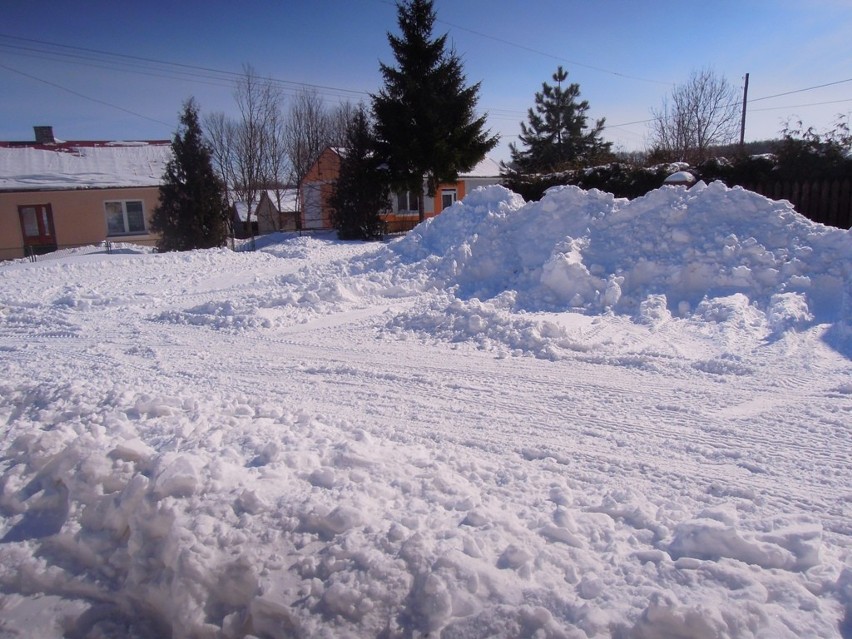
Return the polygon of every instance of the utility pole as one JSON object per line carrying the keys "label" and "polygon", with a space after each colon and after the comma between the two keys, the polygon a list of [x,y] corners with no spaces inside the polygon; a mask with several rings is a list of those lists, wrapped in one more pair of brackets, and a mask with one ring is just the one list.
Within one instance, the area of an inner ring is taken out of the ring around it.
{"label": "utility pole", "polygon": [[749,73],[745,74],[744,88],[741,125],[740,142],[740,150],[742,153],[744,146],[744,142],[746,119],[747,100],[749,79]]}

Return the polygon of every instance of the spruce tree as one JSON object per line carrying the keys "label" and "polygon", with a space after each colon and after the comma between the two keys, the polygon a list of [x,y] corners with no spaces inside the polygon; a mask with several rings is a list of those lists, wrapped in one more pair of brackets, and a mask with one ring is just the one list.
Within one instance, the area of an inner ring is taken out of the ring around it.
{"label": "spruce tree", "polygon": [[[424,178],[428,194],[433,197],[440,183],[457,181],[459,173],[472,169],[497,143],[498,138],[484,129],[486,118],[476,116],[475,111],[480,83],[465,87],[466,80],[460,59],[454,52],[447,50],[447,35],[432,37],[436,16],[432,0],[409,0],[397,4],[399,36],[388,33],[388,39],[396,61],[396,67],[379,63],[385,85],[378,95],[372,96],[378,151],[386,163],[392,187],[399,191],[408,191],[422,195]],[[420,197],[420,219],[423,219],[422,197]]]}
{"label": "spruce tree", "polygon": [[346,129],[346,143],[342,151],[339,175],[330,201],[333,212],[333,220],[340,239],[375,239],[382,235],[382,221],[379,213],[387,209],[389,193],[386,174],[375,152],[375,141],[367,112],[361,105],[348,123]]}
{"label": "spruce tree", "polygon": [[568,75],[560,65],[552,77],[555,85],[543,83],[541,92],[535,93],[535,107],[528,110],[528,124],[521,123],[520,141],[526,148],[520,151],[514,143],[510,144],[511,166],[514,171],[522,174],[555,172],[586,166],[605,159],[610,153],[611,143],[601,141],[601,136],[604,126],[604,119],[597,120],[592,128],[587,127],[588,101],[579,100],[580,93],[579,84],[572,83],[563,88]]}
{"label": "spruce tree", "polygon": [[159,191],[160,200],[152,218],[152,231],[162,234],[157,246],[160,251],[178,251],[223,246],[228,238],[229,218],[224,189],[212,166],[210,149],[204,143],[198,115],[198,108],[194,100],[190,99],[185,103],[183,112],[180,118],[181,128],[175,135],[172,144],[173,157],[167,165]]}

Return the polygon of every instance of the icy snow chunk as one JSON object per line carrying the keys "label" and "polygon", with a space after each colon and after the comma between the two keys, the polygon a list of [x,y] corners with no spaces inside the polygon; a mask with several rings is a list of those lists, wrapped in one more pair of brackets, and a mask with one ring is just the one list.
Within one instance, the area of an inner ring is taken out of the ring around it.
{"label": "icy snow chunk", "polygon": [[323,514],[313,511],[303,516],[301,529],[308,532],[314,532],[325,538],[330,538],[360,525],[363,521],[361,513],[354,508],[342,505],[337,507],[327,514]]}
{"label": "icy snow chunk", "polygon": [[599,596],[605,591],[606,587],[602,580],[598,576],[593,573],[584,575],[580,583],[577,587],[578,594],[581,598],[586,600],[593,599]]}
{"label": "icy snow chunk", "polygon": [[138,438],[128,440],[125,440],[117,444],[113,450],[108,454],[109,458],[132,462],[146,461],[153,457],[157,452]]}
{"label": "icy snow chunk", "polygon": [[791,329],[798,329],[806,327],[814,318],[810,310],[805,296],[800,293],[781,293],[772,296],[767,314],[767,321],[773,333],[779,333]]}
{"label": "icy snow chunk", "polygon": [[672,315],[667,306],[667,299],[665,295],[661,294],[648,296],[640,305],[637,321],[640,323],[653,326],[661,324],[672,319]]}
{"label": "icy snow chunk", "polygon": [[634,639],[658,639],[662,637],[676,637],[680,639],[718,639],[722,637],[736,636],[736,632],[732,633],[719,609],[702,606],[683,606],[673,596],[656,593],[629,635]]}
{"label": "icy snow chunk", "polygon": [[582,542],[575,533],[565,527],[549,524],[541,528],[539,532],[542,536],[550,541],[556,542],[560,542],[573,547],[580,548],[583,546]]}
{"label": "icy snow chunk", "polygon": [[153,490],[156,495],[161,498],[169,496],[176,497],[188,497],[195,493],[199,483],[198,473],[195,466],[195,462],[189,457],[183,455],[179,455],[163,461],[161,469],[156,474]]}
{"label": "icy snow chunk", "polygon": [[486,525],[491,522],[490,518],[479,510],[470,510],[460,524],[473,527],[481,527]]}
{"label": "icy snow chunk", "polygon": [[340,582],[335,582],[325,590],[322,596],[322,603],[326,612],[344,617],[351,621],[356,621],[362,618],[364,614],[372,608],[372,601],[358,590]]}
{"label": "icy snow chunk", "polygon": [[420,626],[429,634],[438,631],[451,616],[453,607],[453,600],[452,596],[443,580],[437,574],[429,573],[421,581],[419,585],[412,594],[415,609],[420,619]]}
{"label": "icy snow chunk", "polygon": [[506,569],[507,568],[517,570],[529,563],[534,558],[533,554],[526,549],[513,544],[510,544],[504,551],[500,557],[497,564],[498,568]]}
{"label": "icy snow chunk", "polygon": [[310,473],[307,478],[308,482],[314,486],[329,489],[333,488],[335,483],[335,474],[334,469],[327,467],[322,467]]}
{"label": "icy snow chunk", "polygon": [[257,494],[254,490],[245,489],[238,497],[235,501],[234,508],[238,514],[243,512],[254,515],[260,512],[266,508],[266,504]]}
{"label": "icy snow chunk", "polygon": [[819,564],[819,550],[821,543],[821,528],[816,525],[804,525],[746,539],[732,524],[712,519],[700,519],[679,524],[676,528],[673,539],[668,549],[672,558],[689,557],[706,560],[734,559],[769,569],[804,570]]}
{"label": "icy snow chunk", "polygon": [[552,256],[543,264],[541,274],[541,283],[558,295],[560,299],[569,301],[572,306],[581,306],[587,301],[593,301],[598,291],[604,289],[605,285],[600,279],[593,276],[583,262],[582,252],[585,246],[585,242],[568,239],[563,247],[558,247]]}

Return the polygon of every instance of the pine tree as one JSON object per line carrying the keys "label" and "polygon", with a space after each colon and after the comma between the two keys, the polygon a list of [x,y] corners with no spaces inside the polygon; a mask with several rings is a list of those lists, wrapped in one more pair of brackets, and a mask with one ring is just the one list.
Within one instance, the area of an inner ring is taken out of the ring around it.
{"label": "pine tree", "polygon": [[526,149],[520,151],[514,144],[510,144],[511,164],[513,170],[521,174],[555,172],[589,165],[606,158],[610,153],[611,143],[601,141],[601,136],[604,126],[604,119],[597,120],[593,127],[588,128],[586,112],[590,109],[587,100],[579,101],[580,91],[578,84],[572,83],[562,88],[569,74],[560,66],[552,77],[556,86],[544,82],[541,91],[535,94],[535,107],[528,110],[528,124],[522,123],[519,139]]}
{"label": "pine tree", "polygon": [[[385,85],[378,95],[373,96],[373,108],[379,153],[387,164],[391,185],[397,190],[422,194],[424,178],[428,194],[433,197],[439,183],[456,181],[460,172],[470,170],[496,145],[498,138],[484,129],[486,116],[476,117],[475,108],[478,99],[479,83],[467,87],[460,59],[455,53],[446,49],[446,34],[433,39],[432,32],[436,17],[432,0],[410,0],[397,4],[400,37],[387,33],[398,66],[379,64]],[[422,221],[423,211],[421,196],[420,215]]]}
{"label": "pine tree", "polygon": [[198,108],[194,100],[190,99],[185,104],[181,119],[181,130],[175,134],[172,144],[173,158],[168,162],[159,191],[160,200],[152,219],[152,231],[162,234],[157,246],[160,251],[177,251],[223,246],[228,238],[229,220],[223,185],[212,167],[210,150],[204,143],[198,116]]}
{"label": "pine tree", "polygon": [[330,202],[334,212],[334,223],[340,239],[374,239],[382,235],[382,221],[379,213],[387,208],[389,193],[386,171],[382,170],[381,163],[375,152],[375,139],[371,129],[368,115],[363,106],[358,108],[346,127],[346,143],[342,154],[339,174]]}

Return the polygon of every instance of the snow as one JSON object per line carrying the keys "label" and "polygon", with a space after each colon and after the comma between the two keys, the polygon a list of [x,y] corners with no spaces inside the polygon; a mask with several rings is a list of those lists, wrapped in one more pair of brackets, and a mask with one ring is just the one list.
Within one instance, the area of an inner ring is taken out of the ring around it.
{"label": "snow", "polygon": [[465,172],[460,176],[463,178],[495,178],[501,176],[501,171],[500,164],[496,161],[489,157],[484,157],[480,162],[469,171]]}
{"label": "snow", "polygon": [[16,146],[0,145],[0,190],[33,190],[79,188],[136,187],[160,186],[167,162],[171,159],[171,145],[167,142],[124,142],[90,143],[67,142],[56,145],[30,146]]}
{"label": "snow", "polygon": [[678,185],[691,184],[695,181],[695,177],[688,171],[678,171],[668,176],[664,181],[664,184],[669,185]]}
{"label": "snow", "polygon": [[478,637],[759,638],[852,637],[852,327],[852,235],[809,222],[789,206],[740,189],[700,183],[690,189],[668,186],[631,202],[563,186],[530,204],[500,186],[482,188],[391,244],[342,243],[329,236],[265,235],[254,253],[218,250],[157,254],[129,246],[108,255],[77,252],[0,265],[0,425],[0,637]]}

